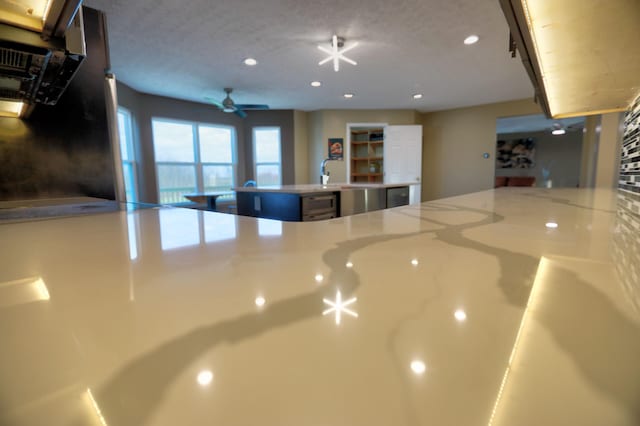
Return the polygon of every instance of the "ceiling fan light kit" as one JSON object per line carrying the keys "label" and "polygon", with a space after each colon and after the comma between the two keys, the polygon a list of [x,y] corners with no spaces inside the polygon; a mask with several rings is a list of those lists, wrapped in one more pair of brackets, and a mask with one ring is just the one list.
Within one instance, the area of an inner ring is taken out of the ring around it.
{"label": "ceiling fan light kit", "polygon": [[224,92],[226,93],[226,97],[220,102],[212,98],[208,97],[205,98],[206,100],[217,107],[222,111],[226,113],[234,113],[240,117],[244,119],[247,115],[245,110],[268,110],[270,106],[263,104],[236,104],[230,96],[233,90],[232,88],[224,88]]}

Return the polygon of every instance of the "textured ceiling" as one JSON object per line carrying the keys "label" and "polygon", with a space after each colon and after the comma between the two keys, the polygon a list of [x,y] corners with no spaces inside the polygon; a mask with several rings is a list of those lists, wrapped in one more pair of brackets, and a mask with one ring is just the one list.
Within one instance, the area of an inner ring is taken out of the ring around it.
{"label": "textured ceiling", "polygon": [[[238,103],[267,103],[273,108],[311,110],[333,108],[409,108],[423,111],[444,109],[531,97],[533,90],[520,60],[511,58],[507,51],[508,28],[497,0],[363,0],[349,1],[327,0],[306,1],[296,0],[194,0],[187,2],[175,0],[86,0],[85,5],[107,12],[112,66],[117,78],[138,91],[200,102],[207,96],[223,99],[223,87],[234,87],[233,99]],[[346,55],[358,62],[357,66],[342,64],[338,73],[334,72],[330,64],[318,67],[318,62],[326,56],[316,46],[323,42],[328,47],[333,33],[346,38],[346,44],[357,41],[360,45]],[[481,36],[478,44],[468,47],[461,42],[472,32]],[[247,57],[257,58],[259,65],[247,68],[241,61]],[[313,80],[322,80],[323,87],[313,88],[308,84]],[[417,91],[424,94],[423,100],[415,100],[410,96]],[[355,92],[355,97],[348,100],[341,97],[344,92]]]}

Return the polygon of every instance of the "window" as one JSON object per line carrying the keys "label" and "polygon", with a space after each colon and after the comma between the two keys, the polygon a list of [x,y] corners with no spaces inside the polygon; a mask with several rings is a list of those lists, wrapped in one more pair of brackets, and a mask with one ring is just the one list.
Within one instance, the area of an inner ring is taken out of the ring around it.
{"label": "window", "polygon": [[280,185],[282,182],[281,169],[281,148],[280,127],[255,127],[253,131],[254,160],[255,164],[254,176],[258,185]]}
{"label": "window", "polygon": [[132,119],[129,111],[123,108],[119,107],[117,113],[117,117],[121,157],[124,179],[126,201],[131,202],[137,202],[136,182],[137,184],[136,171],[135,152],[133,144]]}
{"label": "window", "polygon": [[230,127],[153,118],[152,123],[154,147],[159,195],[159,203],[165,204],[187,203],[183,195],[191,193],[202,192],[229,191],[235,184],[236,153],[235,146],[235,130]]}

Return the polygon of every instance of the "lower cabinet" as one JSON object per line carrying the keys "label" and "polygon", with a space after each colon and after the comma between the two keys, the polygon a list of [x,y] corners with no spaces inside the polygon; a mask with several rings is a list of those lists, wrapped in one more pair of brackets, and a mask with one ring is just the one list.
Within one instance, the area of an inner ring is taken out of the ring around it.
{"label": "lower cabinet", "polygon": [[288,221],[310,221],[327,219],[338,217],[339,207],[339,192],[310,194],[297,194],[274,192],[236,192],[237,214],[248,216]]}
{"label": "lower cabinet", "polygon": [[349,189],[340,191],[298,194],[291,193],[258,191],[252,192],[238,191],[236,195],[237,205],[237,213],[241,215],[287,221],[311,221],[324,220],[342,216],[348,216],[356,214],[409,204],[409,186],[399,186],[397,187],[384,187]]}
{"label": "lower cabinet", "polygon": [[311,221],[328,219],[338,217],[338,207],[339,193],[333,193],[329,194],[323,193],[321,194],[306,194],[301,196],[301,206],[302,221]]}

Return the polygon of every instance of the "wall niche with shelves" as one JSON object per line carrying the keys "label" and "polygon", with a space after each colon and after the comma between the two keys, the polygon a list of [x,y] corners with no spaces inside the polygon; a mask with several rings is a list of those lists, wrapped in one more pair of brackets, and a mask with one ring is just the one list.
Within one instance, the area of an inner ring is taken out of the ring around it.
{"label": "wall niche with shelves", "polygon": [[379,124],[375,125],[348,125],[349,145],[349,177],[350,183],[382,183],[384,179],[384,125]]}

